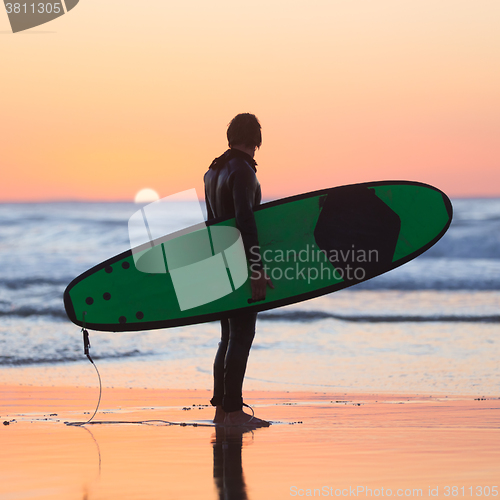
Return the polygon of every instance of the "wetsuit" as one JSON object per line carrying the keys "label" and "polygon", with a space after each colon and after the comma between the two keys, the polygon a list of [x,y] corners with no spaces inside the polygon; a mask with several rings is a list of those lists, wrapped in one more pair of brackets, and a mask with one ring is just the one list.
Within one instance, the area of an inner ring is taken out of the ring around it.
{"label": "wetsuit", "polygon": [[[254,250],[259,248],[258,235],[253,210],[261,201],[261,192],[260,185],[256,177],[256,164],[251,156],[237,149],[230,149],[213,161],[204,177],[208,220],[219,217],[235,217],[237,227],[241,233],[247,259],[254,270],[261,269],[260,253]],[[226,413],[241,410],[243,405],[242,387],[249,353],[255,333],[256,313],[238,315],[221,321],[221,339],[214,363],[214,392],[211,402],[213,406],[221,405]]]}

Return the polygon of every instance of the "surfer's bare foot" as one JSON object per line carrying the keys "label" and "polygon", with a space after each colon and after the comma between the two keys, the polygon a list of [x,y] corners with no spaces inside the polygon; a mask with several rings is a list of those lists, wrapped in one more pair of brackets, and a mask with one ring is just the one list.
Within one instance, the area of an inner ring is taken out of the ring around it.
{"label": "surfer's bare foot", "polygon": [[266,421],[245,413],[243,410],[238,410],[240,411],[227,412],[224,420],[224,426],[243,426],[262,427],[266,427],[270,426],[270,423]]}
{"label": "surfer's bare foot", "polygon": [[223,409],[221,405],[217,405],[216,408],[215,417],[214,415],[213,423],[219,424],[223,424],[225,419],[226,414]]}

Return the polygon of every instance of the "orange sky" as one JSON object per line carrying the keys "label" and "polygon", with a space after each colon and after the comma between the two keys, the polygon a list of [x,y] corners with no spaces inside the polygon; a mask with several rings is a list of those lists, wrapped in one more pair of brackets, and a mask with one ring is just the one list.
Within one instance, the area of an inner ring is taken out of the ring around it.
{"label": "orange sky", "polygon": [[101,200],[131,200],[139,189],[150,186],[163,196],[194,187],[202,194],[202,177],[210,161],[226,149],[225,132],[228,121],[239,112],[255,112],[263,125],[263,146],[257,154],[258,174],[265,198],[275,198],[342,184],[384,179],[410,179],[434,184],[452,196],[500,196],[500,38],[498,34],[499,0],[475,2],[459,0],[404,2],[397,0],[313,0],[309,2],[272,0],[249,2],[193,0],[189,2],[137,2],[130,0],[82,0],[72,11],[53,22],[13,35],[5,12],[0,5],[0,110],[0,160],[3,174],[0,186],[0,201],[76,199]]}

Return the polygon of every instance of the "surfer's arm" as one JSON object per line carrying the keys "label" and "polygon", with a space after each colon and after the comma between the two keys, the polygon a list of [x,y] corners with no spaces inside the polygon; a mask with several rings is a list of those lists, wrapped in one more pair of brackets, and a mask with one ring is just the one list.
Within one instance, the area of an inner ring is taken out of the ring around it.
{"label": "surfer's arm", "polygon": [[274,288],[272,281],[266,276],[262,263],[258,234],[254,213],[254,207],[257,198],[260,203],[260,186],[254,172],[245,163],[244,168],[239,169],[233,180],[232,187],[236,224],[241,233],[246,255],[251,271],[251,279],[252,301],[259,301],[265,299],[267,286]]}
{"label": "surfer's arm", "polygon": [[247,260],[252,270],[258,270],[262,269],[262,263],[257,228],[253,211],[257,193],[260,192],[260,186],[254,173],[250,167],[244,161],[240,168],[234,170],[232,182],[232,192],[234,207],[236,225],[242,236],[243,243]]}

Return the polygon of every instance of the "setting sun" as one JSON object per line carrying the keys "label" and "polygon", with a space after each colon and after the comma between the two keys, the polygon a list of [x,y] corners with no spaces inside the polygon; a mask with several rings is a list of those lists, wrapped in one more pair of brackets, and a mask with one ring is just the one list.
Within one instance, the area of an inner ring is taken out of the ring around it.
{"label": "setting sun", "polygon": [[146,189],[142,189],[135,195],[134,202],[137,203],[150,203],[159,200],[159,196],[157,192],[154,190],[150,188],[144,188]]}

